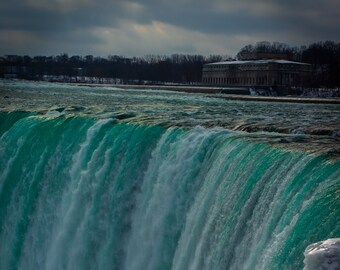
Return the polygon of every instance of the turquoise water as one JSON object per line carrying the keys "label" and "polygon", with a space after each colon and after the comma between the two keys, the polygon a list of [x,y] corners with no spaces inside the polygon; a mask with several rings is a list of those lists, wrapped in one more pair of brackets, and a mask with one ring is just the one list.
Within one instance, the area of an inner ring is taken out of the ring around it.
{"label": "turquoise water", "polygon": [[[0,88],[10,94],[9,100],[1,100],[0,127],[0,269],[218,269],[303,269],[303,252],[308,244],[328,238],[340,236],[340,163],[337,152],[338,139],[334,136],[337,126],[327,125],[330,134],[316,136],[311,133],[313,119],[303,125],[306,134],[269,133],[262,130],[250,133],[225,127],[231,116],[221,125],[216,124],[216,118],[223,118],[222,108],[229,110],[240,109],[247,126],[259,129],[270,124],[267,114],[259,108],[265,104],[230,103],[223,101],[176,93],[127,91],[125,100],[120,90],[98,90],[106,98],[95,101],[87,97],[71,99],[72,95],[64,94],[65,86],[43,85],[27,84],[14,84]],[[330,115],[337,117],[336,107],[322,105],[314,116],[321,119]],[[58,94],[54,102],[46,97],[37,101],[37,91]],[[71,88],[80,97],[90,91],[92,97],[95,89]],[[294,130],[300,129],[303,115],[290,123]],[[244,110],[253,111],[262,113],[247,115]],[[288,105],[271,105],[279,113],[278,108]],[[132,100],[140,100],[138,109]],[[202,124],[193,124],[190,119],[195,119]],[[165,113],[166,103],[172,109]],[[278,130],[279,125],[271,123]],[[256,117],[261,120],[251,122]],[[208,125],[209,116],[212,123]]]}

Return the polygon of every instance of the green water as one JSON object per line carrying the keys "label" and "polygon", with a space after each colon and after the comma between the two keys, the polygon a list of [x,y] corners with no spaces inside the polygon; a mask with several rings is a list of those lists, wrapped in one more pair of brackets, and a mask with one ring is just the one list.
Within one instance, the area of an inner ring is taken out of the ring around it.
{"label": "green water", "polygon": [[[303,251],[309,243],[340,236],[340,164],[336,151],[338,139],[332,135],[311,135],[258,132],[250,133],[231,130],[217,125],[211,115],[202,113],[211,110],[221,117],[223,101],[206,100],[204,96],[143,92],[145,96],[149,95],[151,102],[147,103],[139,92],[128,92],[125,102],[131,105],[130,109],[93,106],[62,97],[52,109],[50,101],[38,102],[20,97],[19,90],[27,96],[39,90],[41,86],[5,86],[18,95],[8,103],[3,102],[0,114],[0,269],[161,269],[303,269]],[[165,107],[169,101],[178,111],[169,111],[169,119],[154,112]],[[201,120],[202,125],[184,124],[192,119],[191,110],[196,111],[197,121]],[[134,107],[128,102],[140,98],[143,109]],[[268,119],[253,123],[253,127],[263,127],[269,124]],[[330,114],[334,107],[330,106],[319,110]],[[212,126],[207,125],[203,117],[212,118]],[[189,106],[180,110],[179,99]],[[307,122],[305,130],[311,130],[312,123]],[[15,106],[26,111],[10,111]],[[290,124],[296,128],[301,118]],[[177,116],[184,111],[191,116]],[[162,100],[158,105],[154,99]],[[50,86],[56,94],[55,86]]]}

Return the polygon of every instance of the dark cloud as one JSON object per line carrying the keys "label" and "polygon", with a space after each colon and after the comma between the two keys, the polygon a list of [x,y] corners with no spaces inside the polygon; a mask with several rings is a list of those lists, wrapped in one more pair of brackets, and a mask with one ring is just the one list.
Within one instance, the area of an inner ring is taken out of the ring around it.
{"label": "dark cloud", "polygon": [[6,10],[1,9],[0,29],[31,30],[41,32],[45,32],[64,31],[70,29],[84,28],[96,26],[114,26],[118,17],[117,14],[121,14],[121,10],[118,5],[116,6],[109,5],[109,7],[100,5],[88,6],[81,7],[81,8],[69,11],[65,11],[58,9],[51,9],[42,7],[40,8],[17,3],[15,7],[11,7]]}
{"label": "dark cloud", "polygon": [[[61,52],[57,50],[83,53],[88,52],[103,54],[118,50],[117,54],[132,54],[139,55],[153,50],[171,54],[177,49],[181,52],[208,53],[211,46],[211,53],[221,53],[212,50],[225,50],[234,53],[239,48],[249,43],[265,39],[272,41],[279,41],[294,45],[300,45],[325,39],[339,41],[340,35],[338,28],[340,24],[340,1],[334,0],[312,0],[307,2],[303,0],[255,0],[213,0],[209,1],[197,0],[174,0],[170,1],[158,0],[138,0],[134,1],[118,0],[67,0],[63,1],[55,0],[13,0],[0,3],[0,54],[20,52],[30,53],[39,50],[56,54]],[[27,43],[20,45],[20,41],[27,37]],[[16,46],[11,46],[11,38]]]}

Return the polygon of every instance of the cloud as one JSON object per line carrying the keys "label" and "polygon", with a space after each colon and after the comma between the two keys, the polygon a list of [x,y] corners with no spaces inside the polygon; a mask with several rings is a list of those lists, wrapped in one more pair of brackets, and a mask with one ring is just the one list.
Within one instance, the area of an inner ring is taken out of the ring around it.
{"label": "cloud", "polygon": [[9,48],[6,53],[9,54],[23,53],[22,49],[24,46],[22,45],[29,44],[34,46],[38,46],[39,42],[39,38],[32,32],[21,30],[0,30],[0,43],[2,47]]}
{"label": "cloud", "polygon": [[150,54],[169,54],[173,53],[194,54],[213,54],[211,53],[229,54],[234,53],[231,51],[227,52],[225,44],[227,40],[224,35],[210,35],[197,31],[188,30],[164,23],[158,21],[154,21],[148,24],[137,24],[132,21],[123,21],[117,28],[105,27],[99,27],[93,28],[83,34],[91,37],[95,40],[99,40],[102,42],[91,45],[93,51],[97,50],[100,55],[119,54],[130,56],[140,56]]}
{"label": "cloud", "polygon": [[94,4],[96,2],[93,0],[47,0],[49,1],[43,0],[27,0],[26,5],[35,9],[44,10],[48,10],[57,11],[65,13],[73,11],[79,9],[80,7],[87,6],[91,4]]}
{"label": "cloud", "polygon": [[[340,33],[337,28],[340,23],[340,0],[311,0],[307,3],[303,0],[209,0],[142,0],[129,1],[116,0],[12,0],[0,2],[0,31],[7,34],[1,37],[0,54],[5,54],[17,47],[17,51],[50,53],[57,54],[61,52],[77,53],[90,52],[94,54],[130,54],[140,55],[150,53],[164,53],[168,54],[182,52],[191,53],[221,53],[236,54],[241,47],[250,43],[263,40],[283,42],[294,45],[300,45],[327,39],[336,41],[340,41]],[[22,39],[23,45],[17,42]]]}

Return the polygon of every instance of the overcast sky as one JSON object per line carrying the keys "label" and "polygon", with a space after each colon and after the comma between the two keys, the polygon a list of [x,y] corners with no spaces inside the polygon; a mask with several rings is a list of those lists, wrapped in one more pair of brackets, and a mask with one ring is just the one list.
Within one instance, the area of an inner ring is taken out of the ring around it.
{"label": "overcast sky", "polygon": [[234,56],[243,46],[261,41],[280,42],[295,46],[308,45],[314,42],[328,40],[340,42],[340,0],[143,0],[130,1],[116,0],[0,0],[0,54],[57,55],[61,53],[67,53],[71,55],[85,55],[106,56],[110,55],[139,56],[150,54],[163,54],[170,55],[174,53],[197,54],[218,54]]}

